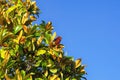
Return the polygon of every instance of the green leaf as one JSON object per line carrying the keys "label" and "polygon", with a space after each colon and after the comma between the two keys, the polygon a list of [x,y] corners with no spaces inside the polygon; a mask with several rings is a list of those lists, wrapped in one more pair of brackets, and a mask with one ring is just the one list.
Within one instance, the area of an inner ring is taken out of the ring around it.
{"label": "green leaf", "polygon": [[61,78],[61,80],[63,80],[63,74],[64,73],[60,72]]}
{"label": "green leaf", "polygon": [[42,49],[39,49],[36,54],[38,56],[46,53],[46,50]]}
{"label": "green leaf", "polygon": [[51,42],[52,41],[54,40],[56,36],[56,32],[54,32],[51,38]]}
{"label": "green leaf", "polygon": [[12,6],[9,8],[8,9],[6,12],[7,16],[8,16],[10,12],[11,12],[20,6],[21,5],[15,5],[13,6]]}
{"label": "green leaf", "polygon": [[35,67],[38,67],[40,64],[42,60],[38,60],[40,61],[36,62]]}
{"label": "green leaf", "polygon": [[32,77],[30,76],[35,74],[33,73],[29,73],[28,75],[27,73],[23,79],[24,80],[33,80],[31,79]]}
{"label": "green leaf", "polygon": [[14,49],[15,53],[17,53],[19,49],[19,45],[15,45],[15,51]]}
{"label": "green leaf", "polygon": [[78,80],[74,78],[73,78],[72,80]]}
{"label": "green leaf", "polygon": [[59,56],[59,52],[54,50],[55,51],[53,51],[56,56],[58,57]]}
{"label": "green leaf", "polygon": [[21,73],[22,77],[25,77],[26,73],[24,70],[21,70]]}
{"label": "green leaf", "polygon": [[12,60],[7,63],[7,68],[9,68],[13,67],[13,66],[16,61],[14,60]]}
{"label": "green leaf", "polygon": [[51,39],[51,34],[47,32],[46,31],[45,36],[46,44],[49,44]]}
{"label": "green leaf", "polygon": [[1,69],[0,74],[0,79],[3,78],[4,78],[4,73]]}
{"label": "green leaf", "polygon": [[18,33],[22,28],[22,26],[20,25],[18,25],[14,27],[14,34]]}
{"label": "green leaf", "polygon": [[46,78],[48,75],[48,70],[46,70],[44,74]]}
{"label": "green leaf", "polygon": [[68,77],[64,80],[70,80],[70,77]]}
{"label": "green leaf", "polygon": [[31,41],[27,40],[25,46],[23,47],[27,48],[30,47],[31,43]]}
{"label": "green leaf", "polygon": [[16,50],[11,49],[10,52],[11,56],[16,56],[15,51]]}
{"label": "green leaf", "polygon": [[1,44],[10,38],[8,37],[11,37],[12,35],[12,33],[7,31],[8,30],[3,28],[1,29],[0,30],[0,44]]}
{"label": "green leaf", "polygon": [[35,50],[35,46],[33,42],[32,44],[32,50],[34,51]]}
{"label": "green leaf", "polygon": [[56,73],[57,71],[57,69],[50,69],[51,74],[52,73]]}
{"label": "green leaf", "polygon": [[38,32],[34,34],[36,37],[40,37],[38,36],[42,35]]}
{"label": "green leaf", "polygon": [[46,67],[47,63],[46,61],[42,61],[42,63],[41,61],[42,67]]}
{"label": "green leaf", "polygon": [[35,78],[35,80],[44,80],[41,78]]}
{"label": "green leaf", "polygon": [[54,64],[53,60],[49,59],[48,60],[47,67],[51,67],[55,65]]}

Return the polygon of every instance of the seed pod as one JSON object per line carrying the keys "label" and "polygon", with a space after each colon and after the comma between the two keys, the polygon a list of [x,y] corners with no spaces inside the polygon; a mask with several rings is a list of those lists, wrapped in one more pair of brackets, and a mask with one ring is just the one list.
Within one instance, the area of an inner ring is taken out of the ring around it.
{"label": "seed pod", "polygon": [[54,38],[53,44],[58,45],[60,44],[62,37],[58,36],[55,40]]}

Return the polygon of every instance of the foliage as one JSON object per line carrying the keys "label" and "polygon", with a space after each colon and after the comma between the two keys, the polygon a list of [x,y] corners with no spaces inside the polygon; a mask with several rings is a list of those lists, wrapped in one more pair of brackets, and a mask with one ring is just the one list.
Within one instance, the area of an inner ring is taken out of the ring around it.
{"label": "foliage", "polygon": [[45,23],[45,21],[44,21],[39,25],[32,25],[31,23],[37,19],[35,18],[39,15],[39,10],[37,6],[35,1],[27,0],[0,0],[0,48],[0,80],[81,80],[83,77],[85,80],[84,74],[86,74],[85,70],[84,72],[84,67],[81,63],[81,59],[77,59],[75,62],[72,57],[66,56],[64,54],[63,48],[64,48],[63,44],[59,44],[62,38],[60,36],[56,37],[56,32],[52,33],[53,27],[51,22]]}

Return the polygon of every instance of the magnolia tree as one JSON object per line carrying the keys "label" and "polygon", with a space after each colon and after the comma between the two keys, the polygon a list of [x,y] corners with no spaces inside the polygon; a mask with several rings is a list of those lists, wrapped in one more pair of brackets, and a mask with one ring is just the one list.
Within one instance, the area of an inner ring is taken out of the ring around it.
{"label": "magnolia tree", "polygon": [[63,49],[64,45],[60,43],[61,39],[61,37],[60,36],[56,36],[56,32],[52,32],[53,28],[52,23],[50,22],[46,23],[45,21],[42,21],[40,25],[32,25],[32,22],[36,20],[36,18],[39,14],[39,9],[36,5],[36,2],[31,0],[0,0],[0,80],[79,80],[86,79],[84,76],[86,73],[84,69],[84,65],[81,64],[81,59],[73,60],[73,57],[65,56],[64,53]]}

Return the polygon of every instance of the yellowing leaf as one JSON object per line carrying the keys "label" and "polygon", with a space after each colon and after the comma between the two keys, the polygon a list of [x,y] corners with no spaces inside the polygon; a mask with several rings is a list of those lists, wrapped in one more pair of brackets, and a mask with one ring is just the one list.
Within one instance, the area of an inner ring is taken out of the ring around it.
{"label": "yellowing leaf", "polygon": [[86,66],[82,65],[80,71],[80,73],[84,73],[85,74],[86,73],[84,69],[85,67]]}
{"label": "yellowing leaf", "polygon": [[30,16],[30,18],[33,22],[34,21],[36,20],[35,16]]}
{"label": "yellowing leaf", "polygon": [[85,73],[85,70],[83,69],[79,71],[82,73]]}
{"label": "yellowing leaf", "polygon": [[56,80],[60,80],[59,76],[58,78],[57,76]]}
{"label": "yellowing leaf", "polygon": [[2,66],[5,66],[7,63],[10,57],[9,51],[6,51],[4,60],[2,62]]}
{"label": "yellowing leaf", "polygon": [[59,76],[57,75],[52,75],[54,76],[50,76],[49,80],[57,80],[55,79]]}
{"label": "yellowing leaf", "polygon": [[9,75],[5,74],[5,79],[8,80],[12,80],[7,76]]}
{"label": "yellowing leaf", "polygon": [[46,50],[39,49],[41,50],[38,50],[36,55],[38,56],[46,53]]}
{"label": "yellowing leaf", "polygon": [[22,36],[19,42],[22,44],[24,44],[26,40],[26,37],[24,36]]}
{"label": "yellowing leaf", "polygon": [[53,64],[48,64],[47,67],[51,67],[52,65]]}
{"label": "yellowing leaf", "polygon": [[20,72],[18,68],[16,71],[17,80],[22,80],[22,74],[21,76]]}
{"label": "yellowing leaf", "polygon": [[6,16],[6,20],[9,25],[11,23],[9,18],[7,17]]}
{"label": "yellowing leaf", "polygon": [[21,30],[16,40],[15,38],[13,41],[19,44],[21,38],[23,34],[23,31]]}
{"label": "yellowing leaf", "polygon": [[18,39],[18,42],[20,40],[23,34],[23,31],[21,30],[17,39]]}
{"label": "yellowing leaf", "polygon": [[1,48],[0,53],[1,56],[4,60],[5,56],[6,51],[2,49]]}
{"label": "yellowing leaf", "polygon": [[32,1],[31,4],[32,5],[36,5],[36,1]]}
{"label": "yellowing leaf", "polygon": [[57,69],[50,69],[51,74],[52,73],[56,73],[57,71]]}
{"label": "yellowing leaf", "polygon": [[75,68],[78,68],[81,64],[81,59],[77,59],[75,62]]}
{"label": "yellowing leaf", "polygon": [[52,56],[53,54],[53,50],[51,48],[50,51],[47,52],[50,53]]}
{"label": "yellowing leaf", "polygon": [[22,24],[25,24],[28,19],[29,13],[30,12],[27,12],[23,15],[22,20]]}
{"label": "yellowing leaf", "polygon": [[32,76],[30,76],[30,80],[32,80]]}
{"label": "yellowing leaf", "polygon": [[64,73],[60,72],[61,78],[63,80],[63,74]]}
{"label": "yellowing leaf", "polygon": [[46,70],[44,74],[47,78],[48,75],[48,71]]}
{"label": "yellowing leaf", "polygon": [[45,30],[50,30],[52,27],[52,23],[50,22],[48,22],[45,27],[47,29]]}
{"label": "yellowing leaf", "polygon": [[37,46],[38,44],[39,46],[42,41],[44,37],[45,36],[40,36],[37,41]]}
{"label": "yellowing leaf", "polygon": [[8,14],[20,6],[21,5],[16,5],[12,6],[9,8],[8,9],[6,12],[6,13],[8,17]]}
{"label": "yellowing leaf", "polygon": [[21,26],[23,27],[24,32],[28,33],[28,27],[25,25]]}

